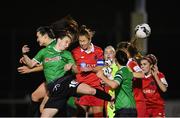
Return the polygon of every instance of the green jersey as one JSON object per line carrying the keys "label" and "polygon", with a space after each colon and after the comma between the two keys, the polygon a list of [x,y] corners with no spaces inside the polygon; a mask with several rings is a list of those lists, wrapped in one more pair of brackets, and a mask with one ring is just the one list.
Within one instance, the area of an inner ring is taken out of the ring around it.
{"label": "green jersey", "polygon": [[69,63],[73,63],[74,64],[75,62],[70,52],[65,50],[60,52],[56,50],[53,46],[49,46],[45,48],[40,50],[37,54],[33,59],[39,63],[42,63],[45,77],[46,78],[46,82],[48,83],[57,79],[65,75],[66,73],[65,69],[64,71],[64,66]]}
{"label": "green jersey", "polygon": [[135,108],[136,106],[135,107],[135,103],[132,87],[132,83],[133,75],[131,71],[125,66],[122,67],[117,71],[115,76],[114,79],[116,81],[119,83],[119,87],[116,89],[115,90],[115,99],[116,97],[115,108],[117,110],[123,108]]}
{"label": "green jersey", "polygon": [[[45,46],[48,48],[54,47],[56,43],[56,40],[54,39],[53,38],[49,45]],[[41,62],[40,64],[42,64]]]}
{"label": "green jersey", "polygon": [[50,44],[46,46],[46,47],[50,48],[55,46],[56,42],[56,41],[57,40],[53,39]]}

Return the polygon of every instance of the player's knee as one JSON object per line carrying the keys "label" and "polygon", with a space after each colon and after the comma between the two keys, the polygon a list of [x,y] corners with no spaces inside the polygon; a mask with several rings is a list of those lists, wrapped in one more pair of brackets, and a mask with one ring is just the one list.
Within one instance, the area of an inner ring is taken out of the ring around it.
{"label": "player's knee", "polygon": [[39,100],[38,95],[37,97],[36,93],[32,93],[31,96],[31,100],[35,102],[38,102]]}

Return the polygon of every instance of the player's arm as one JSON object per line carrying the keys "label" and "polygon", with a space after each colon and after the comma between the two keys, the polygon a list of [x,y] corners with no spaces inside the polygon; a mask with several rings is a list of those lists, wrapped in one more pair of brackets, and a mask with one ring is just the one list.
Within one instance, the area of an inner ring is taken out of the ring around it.
{"label": "player's arm", "polygon": [[29,68],[28,66],[22,66],[18,68],[18,72],[22,73],[20,74],[25,74],[29,73],[38,72],[43,70],[43,66],[41,65],[39,65],[33,68]]}
{"label": "player's arm", "polygon": [[103,66],[97,66],[93,68],[92,67],[92,72],[93,72],[97,73],[99,70],[102,70]]}
{"label": "player's arm", "polygon": [[[136,65],[132,66],[132,67],[128,65],[129,70],[133,73],[133,77],[138,78],[144,78],[145,75],[144,74],[142,70],[139,66],[140,65]],[[132,68],[133,68],[133,69],[132,70]]]}
{"label": "player's arm", "polygon": [[144,78],[144,74],[141,70],[140,72],[133,72],[133,77],[138,78]]}
{"label": "player's arm", "polygon": [[164,79],[166,81],[165,78],[159,78],[158,73],[159,72],[157,68],[156,67],[152,67],[151,71],[152,69],[152,74],[154,77],[157,83],[157,84],[161,90],[161,91],[166,92],[167,90],[167,84],[164,84],[168,82],[165,82],[164,83],[160,80]]}
{"label": "player's arm", "polygon": [[73,72],[76,73],[80,73],[80,71],[78,69],[76,64],[73,64],[72,67]]}
{"label": "player's arm", "polygon": [[157,84],[161,90],[161,91],[166,92],[167,90],[167,89],[166,85],[163,84],[159,78],[157,74],[155,76],[154,74],[155,81],[156,79]]}
{"label": "player's arm", "polygon": [[24,60],[24,57],[22,56],[19,61],[19,63],[24,64],[26,64]]}
{"label": "player's arm", "polygon": [[39,65],[31,69],[31,72],[38,72],[43,70],[43,66],[38,64]]}
{"label": "player's arm", "polygon": [[34,67],[37,63],[36,61],[29,58],[27,54],[27,51],[28,53],[30,49],[29,49],[28,45],[24,45],[22,48],[23,60],[26,65],[30,68]]}
{"label": "player's arm", "polygon": [[104,60],[103,51],[100,47],[100,51],[99,49],[97,53],[96,51],[97,58],[97,62],[95,68],[92,69],[92,71],[96,73],[100,70],[102,70],[105,64]]}
{"label": "player's arm", "polygon": [[87,72],[92,72],[96,73],[100,70],[102,70],[104,66],[104,62],[103,59],[98,59],[95,67],[86,67],[82,68],[82,71]]}
{"label": "player's arm", "polygon": [[24,60],[26,64],[29,68],[32,68],[38,64],[35,60],[31,59],[26,55],[28,54],[23,54]]}
{"label": "player's arm", "polygon": [[115,89],[119,86],[118,82],[117,82],[113,80],[108,79],[105,75],[104,77],[103,70],[100,70],[95,74],[100,78],[109,86],[113,89]]}
{"label": "player's arm", "polygon": [[70,55],[66,57],[67,64],[64,66],[64,70],[67,71],[71,70],[75,73],[80,73],[79,68],[78,70],[76,63],[75,65],[75,61],[71,53],[70,52],[66,52]]}

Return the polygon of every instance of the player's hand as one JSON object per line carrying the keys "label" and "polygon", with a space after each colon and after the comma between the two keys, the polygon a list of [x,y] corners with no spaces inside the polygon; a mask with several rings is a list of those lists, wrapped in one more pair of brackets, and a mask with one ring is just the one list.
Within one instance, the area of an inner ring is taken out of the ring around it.
{"label": "player's hand", "polygon": [[114,102],[115,100],[115,96],[113,96],[115,95],[111,96],[111,102]]}
{"label": "player's hand", "polygon": [[101,78],[100,83],[101,85],[105,85],[105,83]]}
{"label": "player's hand", "polygon": [[157,66],[153,66],[152,68],[151,66],[151,72],[153,76],[157,76],[158,72],[159,72]]}
{"label": "player's hand", "polygon": [[17,69],[20,74],[26,74],[31,72],[31,69],[29,67],[25,66],[20,66],[22,67],[18,67]]}
{"label": "player's hand", "polygon": [[103,70],[100,70],[96,73],[97,77],[102,78],[103,78],[104,74]]}
{"label": "player's hand", "polygon": [[23,64],[27,64],[26,63],[24,59],[24,57],[21,57],[19,61],[19,63]]}
{"label": "player's hand", "polygon": [[30,51],[30,47],[29,49],[28,45],[24,45],[22,48],[22,53],[24,54]]}
{"label": "player's hand", "polygon": [[70,64],[66,64],[64,67],[64,70],[67,71],[71,70],[71,69],[73,65],[71,62]]}

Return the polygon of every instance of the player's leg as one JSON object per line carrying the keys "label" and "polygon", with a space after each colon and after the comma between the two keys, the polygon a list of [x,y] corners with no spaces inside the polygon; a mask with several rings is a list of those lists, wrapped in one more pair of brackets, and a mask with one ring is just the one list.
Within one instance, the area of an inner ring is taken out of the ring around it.
{"label": "player's leg", "polygon": [[84,83],[80,83],[77,88],[77,93],[82,94],[88,95],[92,95],[98,98],[103,99],[107,101],[111,101],[112,99],[112,97],[107,93],[99,89],[94,88]]}
{"label": "player's leg", "polygon": [[103,117],[103,106],[92,106],[93,117]]}
{"label": "player's leg", "polygon": [[45,82],[44,82],[40,85],[39,86],[32,94],[31,97],[31,102],[32,116],[36,116],[36,117],[40,116],[40,107],[39,109],[42,99],[46,96],[47,92],[45,85]]}
{"label": "player's leg", "polygon": [[44,82],[40,84],[36,90],[32,93],[31,97],[32,101],[37,102],[41,102],[43,98],[44,98],[47,93],[45,82]]}
{"label": "player's leg", "polygon": [[58,111],[58,109],[54,108],[45,108],[42,113],[41,116],[42,118],[47,117],[51,117],[55,116],[55,115]]}

